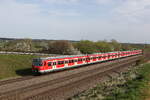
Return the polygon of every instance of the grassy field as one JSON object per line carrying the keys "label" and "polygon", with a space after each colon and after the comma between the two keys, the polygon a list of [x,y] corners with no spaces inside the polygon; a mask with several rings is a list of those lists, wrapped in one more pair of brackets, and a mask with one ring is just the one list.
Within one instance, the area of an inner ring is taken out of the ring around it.
{"label": "grassy field", "polygon": [[145,98],[149,98],[150,94],[150,75],[150,63],[146,63],[148,64],[141,65],[140,67],[136,67],[130,70],[129,72],[120,74],[120,76],[116,78],[112,78],[110,81],[100,84],[99,84],[95,87],[80,94],[71,99],[72,100],[150,100]]}
{"label": "grassy field", "polygon": [[31,67],[32,59],[37,57],[38,56],[28,55],[0,55],[0,79],[8,78],[8,77],[23,76],[29,75],[33,74],[31,72]]}
{"label": "grassy field", "polygon": [[146,91],[150,89],[149,83],[150,81],[150,64],[148,63],[149,64],[145,64],[140,68],[136,70],[136,75],[137,73],[136,77],[131,80],[130,79],[124,84],[120,86],[116,87],[116,89],[110,96],[105,99],[106,100],[145,100],[150,94],[149,95]]}

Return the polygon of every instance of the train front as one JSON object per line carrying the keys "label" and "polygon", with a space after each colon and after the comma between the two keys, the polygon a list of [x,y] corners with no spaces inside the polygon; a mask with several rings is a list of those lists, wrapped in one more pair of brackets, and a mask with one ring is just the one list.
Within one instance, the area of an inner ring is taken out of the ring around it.
{"label": "train front", "polygon": [[42,71],[44,66],[43,61],[41,58],[35,58],[34,60],[33,58],[32,65],[32,72],[37,73],[41,73],[41,71]]}

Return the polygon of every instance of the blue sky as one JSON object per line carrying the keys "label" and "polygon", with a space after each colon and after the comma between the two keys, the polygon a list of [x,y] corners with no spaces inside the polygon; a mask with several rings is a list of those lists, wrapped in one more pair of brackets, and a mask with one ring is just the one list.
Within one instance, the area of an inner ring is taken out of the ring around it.
{"label": "blue sky", "polygon": [[94,40],[94,41],[107,39],[108,40],[115,39],[121,42],[131,42],[138,43],[136,42],[145,43],[150,43],[150,38],[149,40],[150,34],[150,0],[0,0],[0,37],[9,37],[26,38],[59,39],[80,40],[82,39],[87,40]]}

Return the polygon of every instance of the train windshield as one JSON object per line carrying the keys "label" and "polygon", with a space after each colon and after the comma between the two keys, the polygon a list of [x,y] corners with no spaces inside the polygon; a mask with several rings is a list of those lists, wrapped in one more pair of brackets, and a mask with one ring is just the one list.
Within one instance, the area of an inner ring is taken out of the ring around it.
{"label": "train windshield", "polygon": [[35,59],[34,58],[32,64],[35,66],[42,66],[43,64],[42,65],[42,60],[38,58]]}

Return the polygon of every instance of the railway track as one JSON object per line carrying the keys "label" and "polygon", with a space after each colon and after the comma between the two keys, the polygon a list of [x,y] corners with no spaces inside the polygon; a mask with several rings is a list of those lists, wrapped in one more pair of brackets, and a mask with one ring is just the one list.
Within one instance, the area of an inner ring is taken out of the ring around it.
{"label": "railway track", "polygon": [[[0,86],[13,83],[18,82],[19,82],[32,79],[38,77],[42,77],[46,75],[49,75],[49,73],[47,74],[45,74],[41,76],[33,76],[35,75],[31,76],[27,76],[16,78],[9,79],[5,80],[0,80]],[[70,68],[72,69],[62,70],[61,72],[70,70],[74,70],[76,68]],[[59,70],[59,72],[60,72],[60,71]]]}
{"label": "railway track", "polygon": [[16,82],[28,80],[34,78],[36,76],[24,76],[26,77],[21,77],[13,79],[11,79],[0,81],[0,86],[13,83]]}
{"label": "railway track", "polygon": [[[37,77],[33,75],[31,76],[27,76],[16,78],[4,80],[0,80],[0,86],[13,83],[15,82],[19,82],[32,79]],[[73,68],[65,70],[63,70],[60,72],[64,71],[73,70],[81,67],[76,67],[78,68]],[[45,75],[49,75],[49,73],[47,74],[45,74],[41,76],[37,76],[39,77],[43,77]],[[104,63],[109,63],[107,62],[101,62]],[[116,61],[116,59],[112,60],[115,61]],[[84,66],[85,66],[85,65],[84,64]],[[87,66],[87,65],[86,64],[86,66]]]}
{"label": "railway track", "polygon": [[[29,99],[42,98],[38,96],[41,95],[42,95],[42,96],[47,94],[48,96],[50,90],[51,91],[56,91],[60,89],[58,88],[66,87],[68,85],[72,86],[70,85],[72,84],[80,82],[78,81],[83,81],[91,77],[95,76],[95,77],[100,74],[101,75],[105,73],[105,74],[109,72],[110,71],[114,70],[114,71],[121,66],[124,65],[134,62],[134,61],[138,60],[138,56],[136,59],[136,56],[133,60],[133,58],[129,60],[129,59],[116,64],[117,63],[114,63],[110,65],[105,65],[105,66],[90,70],[85,71],[83,72],[77,73],[67,76],[59,78],[52,80],[50,80],[37,84],[30,85],[30,86],[17,89],[12,90],[10,91],[4,92],[0,94],[0,100],[7,100],[5,99],[12,100],[17,100],[15,99],[20,100],[24,99],[27,100]],[[52,95],[55,92],[51,92],[51,98],[53,96],[55,95]]]}
{"label": "railway track", "polygon": [[[80,89],[78,88],[83,86],[81,85],[88,85],[86,84],[91,82],[89,81],[93,81],[101,79],[103,77],[109,73],[110,73],[121,68],[123,67],[121,66],[127,66],[133,63],[131,60],[131,62],[127,62],[123,64],[118,64],[120,65],[113,67],[115,68],[110,68],[106,70],[104,70],[101,72],[96,73],[92,75],[82,78],[80,78],[71,82],[70,82],[67,84],[60,86],[59,86],[55,88],[50,89],[46,91],[30,97],[23,99],[24,100],[51,100],[49,99],[56,100],[61,100],[61,99],[63,100],[68,99],[77,93],[79,93],[84,90],[81,89],[81,90],[76,90],[76,92],[75,94],[75,91],[70,91],[73,90],[78,89],[75,87],[79,87],[77,88]],[[66,90],[66,92],[69,91],[68,94],[66,94],[68,93],[64,94]],[[69,94],[69,92],[72,92],[72,94]]]}

